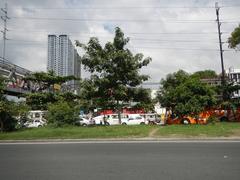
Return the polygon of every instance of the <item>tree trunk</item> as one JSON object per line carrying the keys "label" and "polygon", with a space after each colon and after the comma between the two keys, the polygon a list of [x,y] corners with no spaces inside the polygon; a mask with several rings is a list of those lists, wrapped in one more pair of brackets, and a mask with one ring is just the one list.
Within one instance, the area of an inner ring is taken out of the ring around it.
{"label": "tree trunk", "polygon": [[120,125],[121,123],[121,107],[119,103],[119,100],[117,100],[117,110],[119,122]]}
{"label": "tree trunk", "polygon": [[235,111],[233,106],[231,105],[230,107],[232,111],[234,118],[234,122],[238,121],[237,120]]}
{"label": "tree trunk", "polygon": [[164,119],[163,120],[165,126],[167,123],[168,115],[169,109],[167,107],[164,115]]}
{"label": "tree trunk", "polygon": [[4,124],[2,120],[0,120],[0,131],[3,132],[4,130]]}

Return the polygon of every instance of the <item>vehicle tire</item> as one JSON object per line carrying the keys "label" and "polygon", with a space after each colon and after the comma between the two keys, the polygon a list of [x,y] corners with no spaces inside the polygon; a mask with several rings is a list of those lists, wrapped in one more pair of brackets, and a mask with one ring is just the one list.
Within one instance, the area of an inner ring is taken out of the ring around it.
{"label": "vehicle tire", "polygon": [[156,124],[152,121],[148,121],[150,122],[147,124],[151,125],[155,125]]}
{"label": "vehicle tire", "polygon": [[143,122],[141,122],[140,125],[145,125],[145,123]]}
{"label": "vehicle tire", "polygon": [[41,128],[42,126],[43,125],[39,125],[38,128]]}
{"label": "vehicle tire", "polygon": [[190,124],[190,120],[186,118],[185,117],[182,121],[182,124],[185,125],[189,125]]}
{"label": "vehicle tire", "polygon": [[127,125],[124,121],[122,124],[123,125]]}
{"label": "vehicle tire", "polygon": [[220,118],[220,122],[224,122],[228,121],[228,118],[225,116],[224,116]]}
{"label": "vehicle tire", "polygon": [[81,125],[84,127],[86,127],[88,125],[84,123],[84,124]]}

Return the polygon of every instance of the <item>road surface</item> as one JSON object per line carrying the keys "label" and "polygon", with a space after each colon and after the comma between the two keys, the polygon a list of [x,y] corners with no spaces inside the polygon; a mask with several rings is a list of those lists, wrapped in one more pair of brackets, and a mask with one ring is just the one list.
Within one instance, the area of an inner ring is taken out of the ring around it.
{"label": "road surface", "polygon": [[0,144],[0,179],[3,180],[160,180],[240,180],[240,142],[150,142],[152,143],[144,142],[139,143],[133,142],[93,143],[58,143],[8,144]]}

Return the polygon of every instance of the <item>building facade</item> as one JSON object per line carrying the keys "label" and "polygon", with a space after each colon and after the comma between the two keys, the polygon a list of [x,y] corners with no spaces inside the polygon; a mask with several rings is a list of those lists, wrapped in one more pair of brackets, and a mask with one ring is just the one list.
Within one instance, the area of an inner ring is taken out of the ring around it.
{"label": "building facade", "polygon": [[[229,81],[233,83],[235,85],[240,85],[240,69],[236,69],[232,67],[230,67],[228,71],[227,69],[226,75],[227,74]],[[240,90],[233,92],[232,97],[233,98],[240,98]]]}
{"label": "building facade", "polygon": [[[58,35],[60,36],[54,35],[48,35],[48,54],[47,71],[52,70],[59,76],[68,76],[72,75],[76,77],[77,78],[81,78],[81,60],[79,55],[73,45],[68,35]],[[68,83],[67,81],[65,89],[70,90],[77,90],[79,87],[79,82],[77,81],[69,81]]]}

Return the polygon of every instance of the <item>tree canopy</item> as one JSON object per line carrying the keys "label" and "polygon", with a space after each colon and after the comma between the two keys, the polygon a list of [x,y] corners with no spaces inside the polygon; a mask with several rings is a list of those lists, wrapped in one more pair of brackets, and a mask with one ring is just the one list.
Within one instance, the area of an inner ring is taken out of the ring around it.
{"label": "tree canopy", "polygon": [[76,98],[77,100],[78,96],[73,94],[74,93],[66,92],[55,92],[53,88],[54,84],[58,84],[61,85],[66,82],[71,80],[75,80],[78,79],[73,76],[68,76],[64,77],[58,76],[52,71],[48,71],[50,72],[36,72],[32,74],[25,77],[25,80],[33,82],[37,84],[40,90],[37,92],[30,93],[26,95],[26,101],[29,106],[34,110],[46,110],[48,106],[49,103],[54,103],[60,100],[64,100],[68,102],[73,102]]}
{"label": "tree canopy", "polygon": [[167,107],[167,108],[172,110],[176,114],[180,116],[189,115],[196,115],[202,111],[206,108],[213,106],[216,102],[215,95],[215,91],[208,85],[201,82],[199,77],[193,76],[189,74],[182,70],[177,71],[177,72],[167,75],[166,79],[161,79],[161,86],[159,92],[158,98],[163,107]]}
{"label": "tree canopy", "polygon": [[56,84],[62,85],[64,83],[68,81],[75,80],[77,80],[78,79],[74,76],[58,76],[53,72],[55,71],[48,71],[47,73],[45,72],[35,72],[26,76],[24,79],[27,81],[29,81],[37,84],[40,90],[44,90],[53,91],[53,85]]}
{"label": "tree canopy", "polygon": [[232,32],[230,37],[228,39],[229,46],[230,48],[239,49],[238,46],[240,43],[240,24],[239,26],[235,28],[233,32]]}
{"label": "tree canopy", "polygon": [[198,71],[192,74],[191,76],[193,77],[197,77],[201,79],[204,79],[217,78],[218,76],[214,70],[205,70],[203,71]]}
{"label": "tree canopy", "polygon": [[121,101],[130,101],[133,97],[131,96],[132,92],[138,90],[135,88],[150,77],[140,74],[140,69],[150,63],[151,59],[150,57],[144,58],[144,55],[140,53],[133,55],[132,53],[126,46],[129,41],[129,38],[125,38],[123,33],[120,28],[117,27],[115,31],[115,36],[112,42],[107,42],[104,47],[100,43],[98,39],[94,37],[90,39],[87,45],[82,44],[78,41],[76,41],[76,45],[83,48],[85,50],[85,54],[82,58],[82,64],[84,65],[85,69],[91,72],[91,77],[89,81],[85,83],[86,89],[90,90],[87,97],[91,97],[100,98],[102,103],[103,102],[113,103]]}

